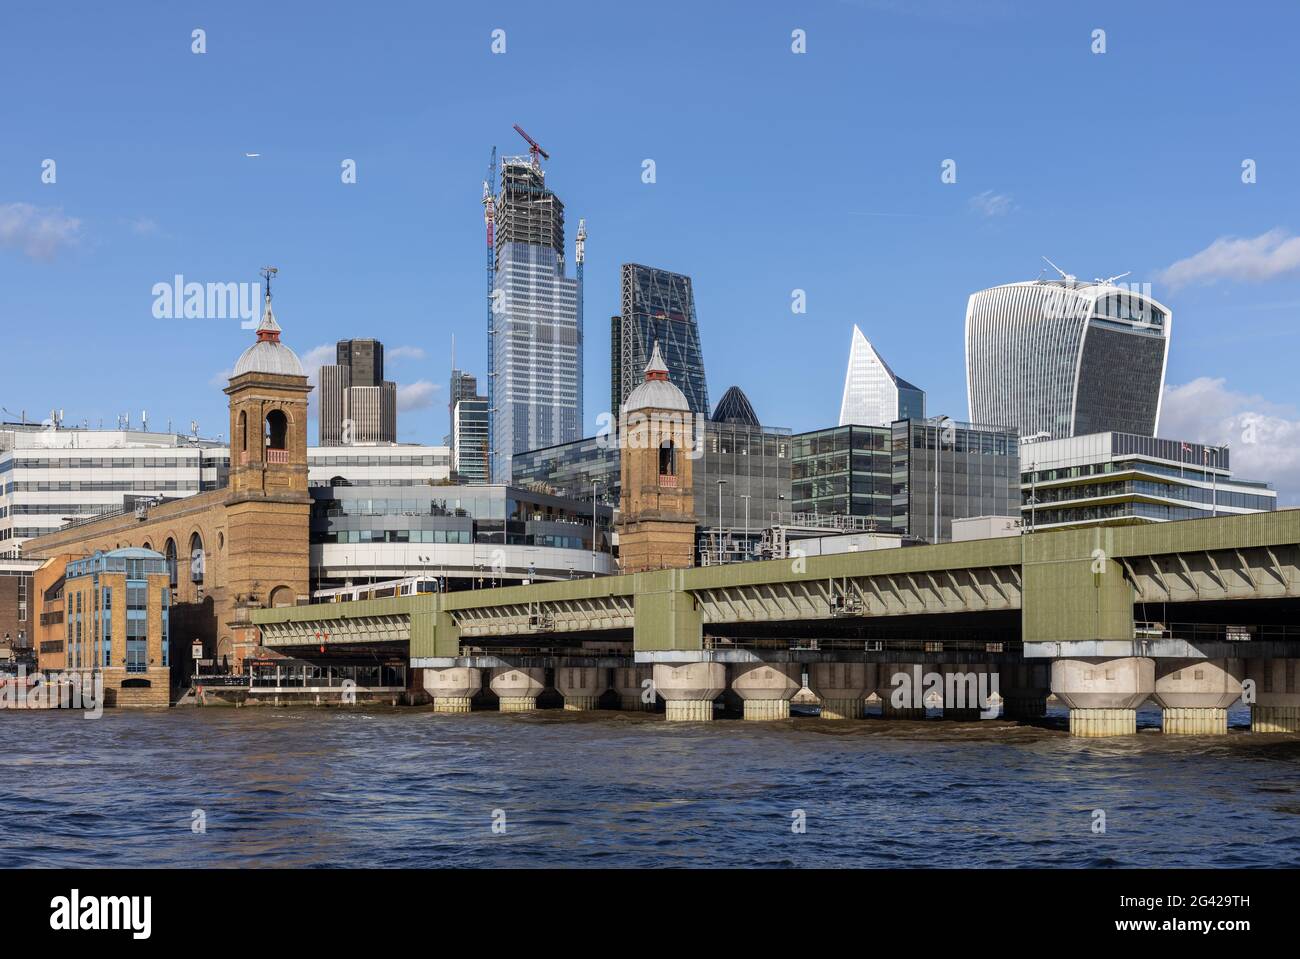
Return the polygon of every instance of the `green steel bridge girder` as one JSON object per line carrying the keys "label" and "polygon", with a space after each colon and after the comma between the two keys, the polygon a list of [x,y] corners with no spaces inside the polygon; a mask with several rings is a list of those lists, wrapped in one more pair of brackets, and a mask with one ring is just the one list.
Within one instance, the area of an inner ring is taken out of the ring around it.
{"label": "green steel bridge girder", "polygon": [[411,657],[458,656],[461,641],[521,638],[532,644],[548,636],[628,630],[638,651],[702,650],[704,628],[710,624],[829,619],[846,616],[874,617],[1020,610],[1024,642],[1133,640],[1135,602],[1300,597],[1300,509],[1137,526],[1058,530],[995,539],[605,577],[416,596],[253,611],[252,620],[263,629],[263,644],[275,648],[409,640]]}

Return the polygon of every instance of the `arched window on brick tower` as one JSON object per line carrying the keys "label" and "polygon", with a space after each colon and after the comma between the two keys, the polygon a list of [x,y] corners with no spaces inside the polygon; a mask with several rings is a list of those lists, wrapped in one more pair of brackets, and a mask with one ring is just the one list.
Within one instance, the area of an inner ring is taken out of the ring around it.
{"label": "arched window on brick tower", "polygon": [[267,463],[288,463],[288,420],[286,414],[281,410],[273,410],[266,416],[265,429],[265,439],[266,459]]}
{"label": "arched window on brick tower", "polygon": [[671,439],[666,439],[661,442],[659,450],[659,473],[661,480],[670,477],[675,481],[677,473],[676,448]]}

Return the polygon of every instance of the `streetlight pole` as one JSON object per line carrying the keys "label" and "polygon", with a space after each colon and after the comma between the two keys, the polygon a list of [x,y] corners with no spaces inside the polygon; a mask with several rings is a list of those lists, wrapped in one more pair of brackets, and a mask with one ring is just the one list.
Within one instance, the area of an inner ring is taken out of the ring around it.
{"label": "streetlight pole", "polygon": [[722,505],[723,487],[728,481],[724,479],[717,479],[718,495],[718,521],[717,532],[718,542],[717,546],[718,564],[722,565]]}
{"label": "streetlight pole", "polygon": [[941,472],[941,452],[944,424],[949,421],[949,417],[943,415],[933,419],[936,428],[935,451],[934,513],[934,528],[933,543],[941,543],[940,520]]}
{"label": "streetlight pole", "polygon": [[592,485],[592,578],[596,578],[597,552],[597,532],[598,528],[597,513],[597,489],[598,481],[593,478]]}
{"label": "streetlight pole", "polygon": [[745,526],[744,549],[747,556],[750,551],[748,539],[750,530],[750,504],[751,494],[743,494],[743,498],[745,502]]}

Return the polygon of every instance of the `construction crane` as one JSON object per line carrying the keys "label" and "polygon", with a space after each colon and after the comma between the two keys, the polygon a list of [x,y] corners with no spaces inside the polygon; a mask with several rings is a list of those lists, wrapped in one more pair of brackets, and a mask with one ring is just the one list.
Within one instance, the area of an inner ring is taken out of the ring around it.
{"label": "construction crane", "polygon": [[528,134],[524,131],[520,125],[514,124],[513,129],[521,135],[529,145],[529,151],[532,161],[532,165],[534,169],[540,169],[540,164],[539,157],[550,160],[549,154]]}
{"label": "construction crane", "polygon": [[[583,324],[585,247],[587,236],[585,218],[580,218],[575,241],[575,263],[577,287],[576,319],[577,333],[577,353],[576,362],[578,371],[583,370]],[[581,374],[578,379],[578,422],[582,421],[582,379]],[[593,530],[595,521],[595,515],[593,511]]]}
{"label": "construction crane", "polygon": [[495,213],[495,200],[493,192],[497,163],[497,150],[494,145],[483,185],[482,199],[486,232],[487,333],[488,426],[488,454],[490,470],[493,447],[493,433],[492,424],[495,410],[494,325],[493,305],[494,301],[495,239],[494,223]]}

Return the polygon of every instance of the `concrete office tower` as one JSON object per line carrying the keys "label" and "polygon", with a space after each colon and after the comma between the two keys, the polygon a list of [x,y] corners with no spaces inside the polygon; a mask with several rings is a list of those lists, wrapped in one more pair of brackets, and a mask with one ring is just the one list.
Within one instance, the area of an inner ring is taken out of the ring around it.
{"label": "concrete office tower", "polygon": [[903,419],[923,419],[925,415],[925,392],[896,375],[879,355],[856,324],[853,331],[851,348],[842,397],[839,425],[886,426]]}
{"label": "concrete office tower", "polygon": [[660,348],[672,382],[686,396],[691,412],[708,415],[710,407],[691,280],[688,276],[637,264],[623,264],[621,272],[622,315],[611,320],[612,336],[611,414],[617,417],[620,406],[642,382],[644,370],[655,344]]}
{"label": "concrete office tower", "polygon": [[491,435],[491,475],[499,481],[509,481],[512,454],[578,439],[583,407],[581,356],[582,335],[578,281],[565,276],[563,203],[546,187],[544,171],[527,156],[502,158],[500,190],[494,199],[495,246],[489,358]]}
{"label": "concrete office tower", "polygon": [[1012,283],[977,292],[969,298],[965,328],[969,417],[972,421],[1017,429],[1022,437],[1061,439],[1079,435],[1114,432],[1153,436],[1157,433],[1171,326],[1171,312],[1149,296],[1104,280],[1084,282],[1064,273],[1060,279]]}
{"label": "concrete office tower", "polygon": [[359,443],[396,442],[396,383],[384,380],[383,344],[375,339],[339,340],[336,346],[336,365],[322,366],[320,372],[321,398],[318,427],[319,445],[324,446],[341,446]]}

